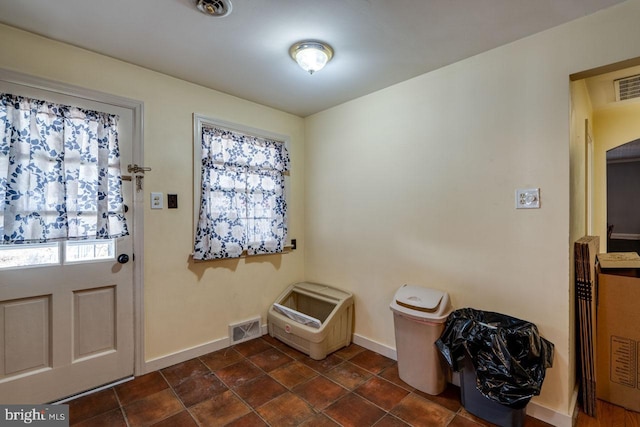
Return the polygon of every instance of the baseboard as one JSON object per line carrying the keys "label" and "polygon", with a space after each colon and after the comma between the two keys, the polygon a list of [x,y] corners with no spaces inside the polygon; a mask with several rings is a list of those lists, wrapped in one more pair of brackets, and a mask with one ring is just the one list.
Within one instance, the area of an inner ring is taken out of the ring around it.
{"label": "baseboard", "polygon": [[[532,401],[527,405],[527,415],[540,420],[557,427],[572,427],[574,424],[575,409],[571,411],[571,415],[560,413]],[[353,343],[361,346],[367,349],[378,353],[397,361],[397,354],[396,349],[357,334],[353,334]],[[574,391],[573,403],[572,408],[575,408],[575,403],[577,398],[577,391]],[[456,382],[457,376],[453,372],[453,383],[459,386],[459,380]]]}
{"label": "baseboard", "polygon": [[573,415],[559,413],[551,409],[539,404],[532,400],[527,406],[526,411],[527,415],[545,422],[556,427],[572,427],[574,424],[574,419]]}
{"label": "baseboard", "polygon": [[[144,364],[142,375],[148,373],[168,367],[197,357],[226,348],[230,346],[229,337],[224,337],[204,344],[200,345],[146,361]],[[265,336],[268,332],[268,325],[261,325],[261,334]]]}
{"label": "baseboard", "polygon": [[397,356],[396,349],[388,346],[384,344],[369,339],[357,334],[353,334],[352,338],[352,342],[365,348],[392,359],[397,361]]}
{"label": "baseboard", "polygon": [[577,425],[577,421],[579,410],[578,402],[579,384],[576,383],[570,404],[569,408],[572,415],[572,426],[576,426]]}
{"label": "baseboard", "polygon": [[623,240],[640,240],[640,234],[622,233],[612,233],[610,238],[612,239]]}
{"label": "baseboard", "polygon": [[[144,374],[158,370],[216,351],[226,348],[230,346],[228,337],[217,339],[204,344],[146,361],[144,365]],[[395,349],[356,334],[353,334],[352,342],[370,350],[397,361],[396,351]],[[268,334],[268,325],[261,325],[262,336]]]}
{"label": "baseboard", "polygon": [[163,356],[145,361],[143,369],[143,374],[153,372],[197,357],[229,347],[229,338],[227,337],[214,340],[207,343],[173,353],[168,355]]}

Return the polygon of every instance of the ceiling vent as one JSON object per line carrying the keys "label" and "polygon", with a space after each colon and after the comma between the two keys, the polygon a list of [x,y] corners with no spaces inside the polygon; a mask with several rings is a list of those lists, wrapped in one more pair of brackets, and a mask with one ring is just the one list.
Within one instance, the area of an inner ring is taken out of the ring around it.
{"label": "ceiling vent", "polygon": [[230,0],[196,0],[196,5],[197,9],[206,14],[211,16],[218,17],[222,17],[226,16],[231,13],[232,5]]}
{"label": "ceiling vent", "polygon": [[640,75],[634,75],[626,78],[618,79],[614,81],[616,97],[616,101],[622,101],[636,98],[640,98]]}

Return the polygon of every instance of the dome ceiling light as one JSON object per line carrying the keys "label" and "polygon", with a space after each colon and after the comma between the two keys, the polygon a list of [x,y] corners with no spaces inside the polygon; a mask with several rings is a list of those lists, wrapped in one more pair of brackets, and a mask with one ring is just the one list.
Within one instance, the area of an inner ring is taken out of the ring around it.
{"label": "dome ceiling light", "polygon": [[312,74],[321,69],[330,61],[333,56],[333,49],[325,43],[318,41],[308,40],[295,43],[289,50],[290,55],[298,64],[302,69]]}

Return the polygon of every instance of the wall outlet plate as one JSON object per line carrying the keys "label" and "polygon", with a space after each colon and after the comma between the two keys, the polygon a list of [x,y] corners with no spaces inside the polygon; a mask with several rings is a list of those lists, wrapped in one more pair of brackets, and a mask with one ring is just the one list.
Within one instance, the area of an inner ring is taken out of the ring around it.
{"label": "wall outlet plate", "polygon": [[151,209],[162,209],[163,207],[163,194],[159,192],[152,192],[150,193],[151,203]]}
{"label": "wall outlet plate", "polygon": [[540,208],[540,188],[535,188],[533,189],[516,189],[516,197],[515,201],[516,205],[516,209],[533,209]]}

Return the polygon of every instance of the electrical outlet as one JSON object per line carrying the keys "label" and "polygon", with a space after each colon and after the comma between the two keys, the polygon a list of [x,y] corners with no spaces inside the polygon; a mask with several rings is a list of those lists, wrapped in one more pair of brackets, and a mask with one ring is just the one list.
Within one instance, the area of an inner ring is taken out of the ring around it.
{"label": "electrical outlet", "polygon": [[151,198],[151,209],[162,209],[163,207],[163,194],[159,192],[152,192],[150,196]]}
{"label": "electrical outlet", "polygon": [[520,189],[516,190],[516,209],[531,209],[540,208],[540,191],[539,187],[534,189]]}

